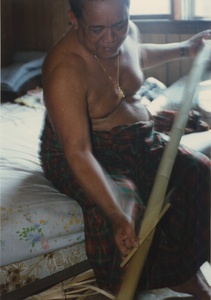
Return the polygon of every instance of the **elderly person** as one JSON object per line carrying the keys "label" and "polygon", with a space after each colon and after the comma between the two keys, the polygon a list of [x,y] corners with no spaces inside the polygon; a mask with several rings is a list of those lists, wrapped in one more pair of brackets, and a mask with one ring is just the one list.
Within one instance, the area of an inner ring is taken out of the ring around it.
{"label": "elderly person", "polygon": [[[158,133],[153,130],[153,121],[148,111],[141,103],[137,93],[144,80],[143,69],[181,57],[181,53],[187,57],[194,57],[204,38],[210,38],[210,30],[203,32],[184,42],[164,45],[144,45],[140,43],[139,33],[136,27],[129,19],[129,0],[69,0],[71,8],[69,16],[73,26],[51,50],[44,63],[43,72],[44,99],[47,110],[46,122],[41,139],[41,155],[42,165],[46,176],[58,190],[77,200],[83,209],[85,225],[86,247],[87,255],[94,270],[98,285],[102,288],[117,293],[125,273],[125,268],[120,268],[121,258],[128,255],[133,247],[137,246],[136,233],[140,226],[159,163],[166,143]],[[197,295],[197,278],[195,274],[200,264],[209,259],[209,222],[210,214],[209,177],[210,159],[187,148],[180,147],[169,185],[169,191],[173,186],[175,191],[171,197],[172,206],[162,220],[156,231],[155,237],[139,285],[139,290],[169,286],[176,291]],[[206,285],[199,281],[200,299],[208,299],[210,292]]]}

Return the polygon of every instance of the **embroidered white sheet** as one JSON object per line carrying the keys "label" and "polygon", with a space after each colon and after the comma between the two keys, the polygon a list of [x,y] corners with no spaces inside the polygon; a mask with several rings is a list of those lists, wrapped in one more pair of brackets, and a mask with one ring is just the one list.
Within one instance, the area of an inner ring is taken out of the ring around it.
{"label": "embroidered white sheet", "polygon": [[3,266],[38,256],[70,246],[84,241],[83,222],[83,215],[80,206],[73,200],[57,191],[45,177],[41,168],[38,156],[39,142],[39,137],[43,121],[45,110],[42,108],[37,109],[31,108],[17,104],[7,103],[1,105],[1,266]]}

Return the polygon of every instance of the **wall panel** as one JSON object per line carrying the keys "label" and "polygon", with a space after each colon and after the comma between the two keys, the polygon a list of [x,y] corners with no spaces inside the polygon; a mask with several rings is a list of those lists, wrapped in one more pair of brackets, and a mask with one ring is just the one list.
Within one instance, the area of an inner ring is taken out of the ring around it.
{"label": "wall panel", "polygon": [[25,4],[25,0],[20,0],[16,1],[12,1],[12,20],[7,21],[9,22],[10,21],[13,27],[13,36],[12,34],[14,47],[12,52],[16,52],[24,49],[25,45],[25,26],[24,22]]}
{"label": "wall panel", "polygon": [[68,11],[70,8],[69,3],[68,1],[64,1],[63,11],[64,15],[64,19],[65,23],[64,25],[65,25],[64,29],[64,33],[70,28],[71,24],[70,25],[70,20],[68,15]]}
{"label": "wall panel", "polygon": [[[168,86],[170,85],[180,78],[181,74],[181,61],[177,60],[178,61],[173,61],[168,63],[167,66],[167,74],[166,83]],[[180,35],[178,34],[170,34],[168,35],[167,36],[167,43],[176,43],[180,41]]]}
{"label": "wall panel", "polygon": [[36,29],[35,16],[35,12],[36,4],[34,0],[25,0],[24,9],[25,7],[24,14],[24,19],[25,37],[24,36],[25,41],[24,50],[27,51],[31,51],[36,50],[36,32],[35,27]]}
{"label": "wall panel", "polygon": [[51,9],[52,13],[51,17],[52,27],[52,39],[54,45],[61,37],[64,33],[65,24],[64,20],[63,7],[64,3],[60,1],[62,0],[54,0],[52,1],[51,2]]}
{"label": "wall panel", "polygon": [[2,0],[2,59],[3,65],[8,64],[11,57],[16,51],[48,51],[61,37],[70,27],[68,15],[69,5],[68,0]]}
{"label": "wall panel", "polygon": [[43,29],[44,25],[43,15],[43,5],[42,0],[36,0],[35,11],[34,10],[35,28],[35,34],[36,46],[36,50],[43,49],[44,47],[44,38],[43,34],[40,34],[44,31],[43,30],[41,31],[39,30]]}
{"label": "wall panel", "polygon": [[[167,64],[163,64],[154,68],[145,70],[144,72],[145,78],[152,77],[152,76],[161,81],[162,82],[166,83],[167,73]],[[144,34],[146,35],[142,35],[143,41],[145,43],[155,43],[162,44],[166,43],[166,35],[164,34]]]}
{"label": "wall panel", "polygon": [[11,56],[13,53],[14,46],[13,35],[13,28],[11,20],[12,20],[12,0],[6,0],[8,1],[3,1],[1,6],[2,18],[1,23],[2,27],[1,38],[2,49],[1,53],[2,61],[2,66],[7,65],[10,61]]}
{"label": "wall panel", "polygon": [[53,43],[52,33],[53,29],[51,19],[51,4],[52,0],[42,0],[42,10],[43,27],[41,28],[43,37],[43,47],[42,49],[38,49],[36,50],[48,51],[51,47]]}

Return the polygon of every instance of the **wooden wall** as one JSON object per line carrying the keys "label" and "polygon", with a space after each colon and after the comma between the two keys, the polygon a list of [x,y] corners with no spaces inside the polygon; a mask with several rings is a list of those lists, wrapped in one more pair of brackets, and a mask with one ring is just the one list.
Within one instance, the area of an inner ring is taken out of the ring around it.
{"label": "wooden wall", "polygon": [[[69,29],[70,25],[67,12],[69,8],[68,0],[2,0],[2,7],[1,11],[2,15],[2,66],[8,65],[13,54],[18,51],[48,51],[62,36],[65,32]],[[207,28],[211,28],[211,22],[207,23],[172,21],[165,22],[161,21],[138,21],[134,20],[138,26],[142,35],[142,41],[145,43],[159,43],[178,42],[187,39],[195,33]],[[174,81],[188,73],[192,62],[191,60],[184,60],[180,61],[176,61],[145,71],[145,77],[153,76],[168,85],[172,84]]]}
{"label": "wooden wall", "polygon": [[68,15],[69,4],[67,0],[2,0],[2,62],[3,66],[8,64],[11,58],[12,54],[18,51],[48,51],[61,37],[70,27]]}
{"label": "wooden wall", "polygon": [[[169,86],[177,80],[182,77],[188,74],[192,65],[193,60],[191,59],[184,59],[182,60],[172,61],[172,62],[164,64],[161,65],[144,71],[145,77],[145,78],[150,77],[154,77]],[[193,35],[183,34],[184,35],[178,34],[142,34],[142,42],[145,43],[176,43],[187,39],[191,37]]]}
{"label": "wooden wall", "polygon": [[[201,31],[211,28],[211,21],[171,21],[141,20],[133,20],[136,24],[140,30],[143,43],[175,43],[180,42],[186,40],[190,38]],[[181,59],[183,60],[173,61],[151,69],[144,71],[145,78],[153,76],[168,86],[170,85],[180,78],[188,74],[192,65],[193,59]]]}

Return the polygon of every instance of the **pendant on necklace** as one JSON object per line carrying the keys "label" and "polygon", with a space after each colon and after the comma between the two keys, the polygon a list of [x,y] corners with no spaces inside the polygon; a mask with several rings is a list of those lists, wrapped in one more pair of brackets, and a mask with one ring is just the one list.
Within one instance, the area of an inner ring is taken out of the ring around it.
{"label": "pendant on necklace", "polygon": [[125,97],[125,95],[120,86],[117,86],[118,92],[118,99],[121,99]]}

